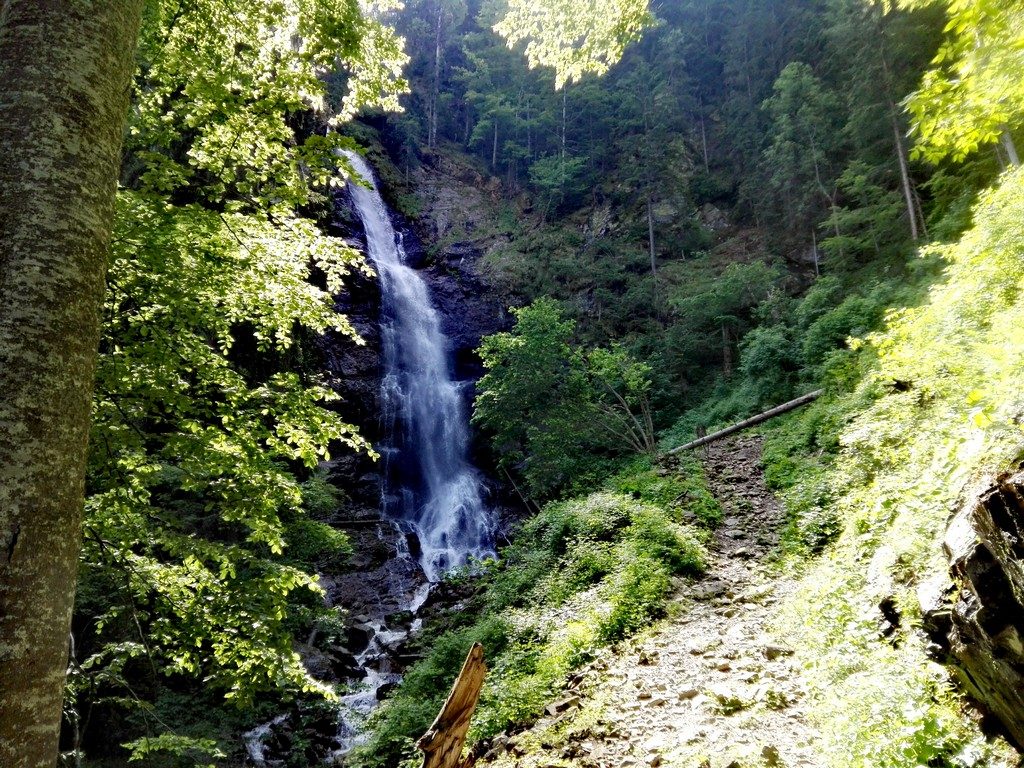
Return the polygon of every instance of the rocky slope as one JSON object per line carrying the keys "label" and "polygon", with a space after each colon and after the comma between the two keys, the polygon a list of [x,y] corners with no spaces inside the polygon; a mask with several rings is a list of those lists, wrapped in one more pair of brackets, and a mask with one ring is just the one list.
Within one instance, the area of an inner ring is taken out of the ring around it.
{"label": "rocky slope", "polygon": [[813,767],[819,765],[810,746],[813,732],[804,718],[799,672],[801,660],[770,631],[776,605],[793,590],[796,582],[772,570],[769,562],[778,542],[784,515],[780,503],[765,486],[760,465],[761,439],[751,435],[713,443],[703,457],[710,487],[722,503],[724,517],[712,544],[714,560],[704,580],[679,587],[671,617],[637,640],[627,652],[605,653],[574,679],[568,696],[550,705],[545,716],[529,730],[495,740],[476,765],[500,768],[627,768],[634,766],[705,766],[709,768],[774,765]]}

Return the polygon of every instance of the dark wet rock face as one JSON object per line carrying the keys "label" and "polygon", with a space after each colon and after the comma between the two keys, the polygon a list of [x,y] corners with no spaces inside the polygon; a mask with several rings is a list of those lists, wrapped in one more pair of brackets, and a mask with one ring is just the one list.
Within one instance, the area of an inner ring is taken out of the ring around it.
{"label": "dark wet rock face", "polygon": [[475,266],[482,253],[471,244],[454,244],[443,250],[435,262],[423,274],[442,319],[442,330],[451,342],[456,378],[465,381],[476,381],[484,372],[475,351],[483,337],[507,329],[511,324],[511,318],[503,302],[489,285],[478,276]]}
{"label": "dark wet rock face", "polygon": [[1024,470],[999,477],[989,488],[973,498],[951,518],[944,543],[954,587],[945,591],[933,589],[921,599],[927,626],[946,645],[954,667],[970,694],[1001,722],[1018,747],[1024,747]]}
{"label": "dark wet rock face", "polygon": [[475,352],[482,337],[510,328],[513,320],[507,310],[513,299],[487,278],[483,263],[489,252],[507,243],[507,237],[495,232],[494,222],[498,216],[497,203],[500,198],[500,185],[470,167],[457,163],[442,155],[431,156],[413,175],[421,211],[412,224],[419,241],[432,244],[425,259],[424,278],[428,283],[434,302],[442,317],[442,330],[452,343],[456,377],[462,380],[476,380],[483,372]]}

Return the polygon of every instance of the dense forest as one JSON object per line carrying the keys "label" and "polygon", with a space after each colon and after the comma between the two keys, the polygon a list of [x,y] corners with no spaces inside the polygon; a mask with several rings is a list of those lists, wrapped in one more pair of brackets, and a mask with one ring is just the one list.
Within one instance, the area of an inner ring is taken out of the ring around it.
{"label": "dense forest", "polygon": [[[1024,179],[1016,142],[1024,139],[1024,2],[1001,0],[408,0],[404,5],[337,0],[126,0],[51,4],[6,0],[0,21],[0,766],[346,766],[374,768],[420,765],[417,741],[433,724],[470,649],[480,643],[488,670],[459,764],[528,768],[824,766],[1019,766],[1024,748],[1024,303]],[[792,411],[691,449],[686,444],[811,392]]]}

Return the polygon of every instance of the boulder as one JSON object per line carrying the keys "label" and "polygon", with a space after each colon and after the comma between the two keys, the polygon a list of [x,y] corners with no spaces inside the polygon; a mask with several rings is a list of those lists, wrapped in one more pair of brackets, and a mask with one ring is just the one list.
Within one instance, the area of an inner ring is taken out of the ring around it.
{"label": "boulder", "polygon": [[925,615],[925,626],[935,634],[944,633],[952,664],[968,692],[990,713],[999,720],[1018,747],[1024,748],[1024,574],[1024,471],[1000,476],[971,498],[950,520],[944,542],[952,580],[956,588],[948,599],[942,599],[951,592],[936,586],[923,590],[922,609]]}
{"label": "boulder", "polygon": [[303,643],[294,643],[293,647],[302,659],[303,664],[312,676],[321,681],[336,681],[334,661],[330,655],[311,645]]}

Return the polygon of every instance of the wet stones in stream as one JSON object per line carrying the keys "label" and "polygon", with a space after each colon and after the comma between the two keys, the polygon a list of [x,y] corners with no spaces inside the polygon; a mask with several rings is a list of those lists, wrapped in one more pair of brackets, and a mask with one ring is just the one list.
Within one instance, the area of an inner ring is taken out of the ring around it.
{"label": "wet stones in stream", "polygon": [[341,637],[330,639],[313,634],[295,647],[310,673],[319,680],[338,685],[343,691],[340,706],[300,704],[246,734],[245,742],[250,764],[259,768],[277,766],[300,744],[309,766],[337,759],[361,740],[363,719],[395,688],[408,664],[415,660],[406,647],[411,634],[419,625],[416,614],[428,595],[430,586],[408,547],[405,533],[394,523],[380,520],[377,510],[350,508],[344,513],[349,524],[346,528],[355,553],[346,572],[319,575],[327,605],[342,608],[345,626]]}

